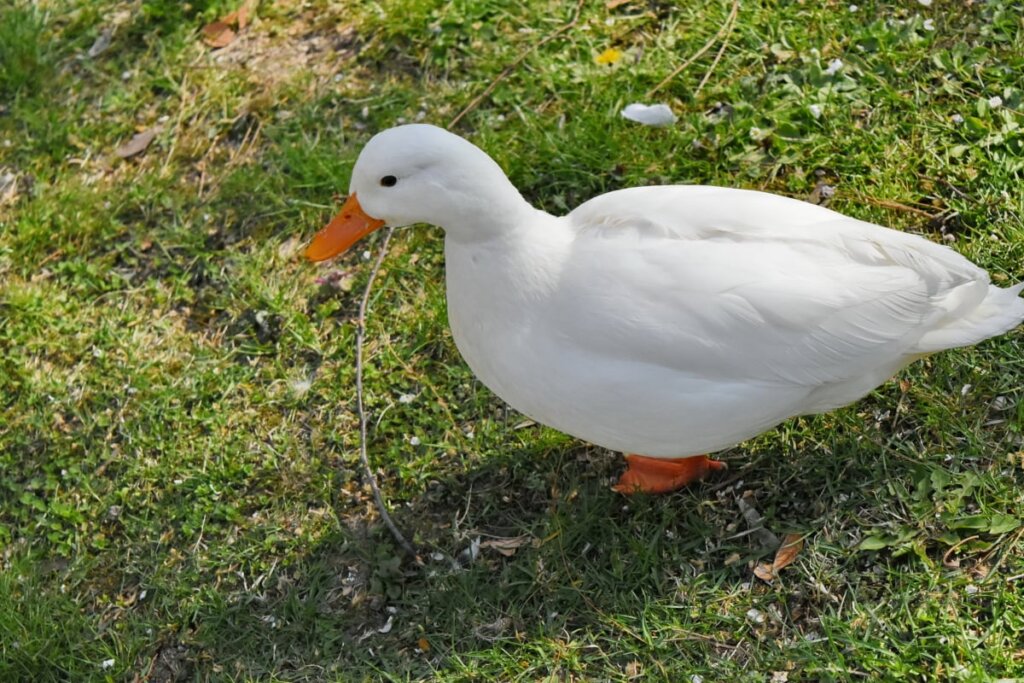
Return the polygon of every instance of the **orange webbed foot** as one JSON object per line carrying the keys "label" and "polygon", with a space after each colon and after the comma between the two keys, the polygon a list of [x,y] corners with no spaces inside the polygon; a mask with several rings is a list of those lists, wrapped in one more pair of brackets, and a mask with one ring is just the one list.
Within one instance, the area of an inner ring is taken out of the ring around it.
{"label": "orange webbed foot", "polygon": [[622,475],[613,490],[623,494],[644,493],[654,494],[665,493],[677,490],[693,482],[705,478],[709,472],[727,469],[726,463],[710,459],[704,455],[670,459],[649,457],[631,454],[626,454],[628,469]]}

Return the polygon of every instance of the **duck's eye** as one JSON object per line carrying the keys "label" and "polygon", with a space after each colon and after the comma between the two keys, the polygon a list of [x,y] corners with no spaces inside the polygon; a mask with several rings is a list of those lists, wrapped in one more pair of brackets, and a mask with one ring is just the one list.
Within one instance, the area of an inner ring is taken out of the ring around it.
{"label": "duck's eye", "polygon": [[389,187],[396,185],[397,181],[396,177],[392,175],[388,175],[381,178],[380,183],[382,186]]}

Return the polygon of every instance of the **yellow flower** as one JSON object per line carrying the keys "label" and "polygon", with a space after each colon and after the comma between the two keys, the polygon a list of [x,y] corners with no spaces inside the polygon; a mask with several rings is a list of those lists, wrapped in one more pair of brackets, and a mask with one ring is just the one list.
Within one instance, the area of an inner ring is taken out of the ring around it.
{"label": "yellow flower", "polygon": [[623,55],[623,52],[615,48],[608,48],[595,57],[595,62],[599,65],[612,65],[620,61]]}

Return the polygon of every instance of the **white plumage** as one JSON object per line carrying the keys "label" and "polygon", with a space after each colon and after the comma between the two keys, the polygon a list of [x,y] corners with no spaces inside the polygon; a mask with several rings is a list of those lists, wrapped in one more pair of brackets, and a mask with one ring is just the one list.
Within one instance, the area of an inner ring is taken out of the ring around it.
{"label": "white plumage", "polygon": [[755,435],[792,416],[829,410],[856,400],[913,360],[943,349],[973,344],[1011,329],[1024,320],[1023,284],[1005,290],[991,285],[988,273],[952,250],[919,237],[860,221],[805,202],[760,192],[700,186],[662,186],[621,190],[594,198],[562,218],[531,208],[488,155],[459,137],[432,126],[410,125],[383,131],[369,142],[354,167],[351,188],[366,214],[393,226],[425,221],[445,227],[449,316],[456,344],[479,379],[512,406],[540,422],[608,448],[655,457],[674,458],[720,450]]}

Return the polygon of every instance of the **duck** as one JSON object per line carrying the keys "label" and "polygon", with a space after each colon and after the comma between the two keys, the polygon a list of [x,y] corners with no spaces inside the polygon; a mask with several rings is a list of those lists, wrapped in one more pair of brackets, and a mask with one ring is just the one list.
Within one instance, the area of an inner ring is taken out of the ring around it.
{"label": "duck", "polygon": [[737,445],[793,417],[830,411],[857,401],[913,361],[944,350],[972,345],[1014,329],[1024,320],[1023,282],[1004,289],[992,284],[989,273],[949,247],[919,236],[859,220],[805,201],[754,190],[698,185],[663,185],[620,189],[592,198],[560,217],[531,206],[489,154],[460,136],[429,124],[408,124],[381,131],[366,143],[353,166],[347,200],[334,218],[314,236],[304,255],[313,262],[336,257],[376,229],[424,223],[443,227],[448,316],[456,347],[477,378],[506,403],[535,421],[601,447],[626,454],[627,468],[612,489],[624,494],[673,492],[726,466],[708,455]]}

